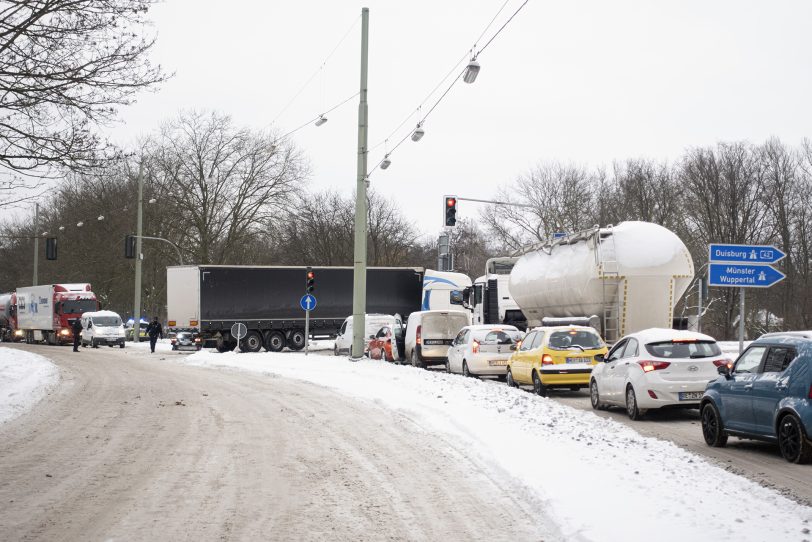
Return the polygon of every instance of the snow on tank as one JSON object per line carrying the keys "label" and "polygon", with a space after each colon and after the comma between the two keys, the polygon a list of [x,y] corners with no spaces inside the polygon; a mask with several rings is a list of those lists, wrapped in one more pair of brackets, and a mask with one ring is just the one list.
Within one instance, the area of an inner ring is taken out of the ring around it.
{"label": "snow on tank", "polygon": [[573,234],[533,247],[518,260],[510,275],[510,292],[532,325],[539,325],[543,317],[576,317],[597,315],[602,323],[602,331],[607,341],[613,342],[625,334],[653,327],[671,328],[674,306],[687,289],[694,275],[694,265],[688,249],[675,233],[659,225],[646,222],[629,221],[613,227],[595,228]]}

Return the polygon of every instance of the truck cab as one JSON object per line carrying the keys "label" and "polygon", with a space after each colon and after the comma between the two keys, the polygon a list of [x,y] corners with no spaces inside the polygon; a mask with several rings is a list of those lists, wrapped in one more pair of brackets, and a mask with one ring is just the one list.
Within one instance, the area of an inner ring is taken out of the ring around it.
{"label": "truck cab", "polygon": [[472,325],[495,324],[512,325],[522,330],[527,328],[527,320],[518,305],[510,294],[509,285],[510,272],[518,259],[517,257],[499,257],[489,259],[486,263],[486,274],[474,280],[473,286],[464,292],[466,307],[472,311]]}

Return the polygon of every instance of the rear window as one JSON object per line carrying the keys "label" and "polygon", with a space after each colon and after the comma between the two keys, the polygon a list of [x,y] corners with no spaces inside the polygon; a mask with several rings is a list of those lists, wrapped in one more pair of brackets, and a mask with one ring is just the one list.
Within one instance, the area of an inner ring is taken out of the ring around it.
{"label": "rear window", "polygon": [[114,316],[97,316],[92,318],[92,322],[96,325],[101,326],[117,326],[121,325],[121,320]]}
{"label": "rear window", "polygon": [[701,358],[712,357],[721,355],[721,350],[715,341],[676,342],[672,341],[659,342],[646,344],[646,348],[651,355],[661,358]]}
{"label": "rear window", "polygon": [[452,338],[456,336],[462,328],[468,325],[468,317],[463,313],[458,314],[452,313],[447,314],[427,314],[423,316],[421,335]]}
{"label": "rear window", "polygon": [[480,332],[483,342],[492,344],[509,345],[515,344],[520,340],[521,336],[520,332],[512,330],[493,330],[488,332],[489,331]]}
{"label": "rear window", "polygon": [[580,348],[584,350],[603,348],[604,344],[600,337],[596,332],[588,330],[570,330],[568,331],[556,331],[551,333],[548,344],[550,348],[555,349],[563,350],[575,348]]}

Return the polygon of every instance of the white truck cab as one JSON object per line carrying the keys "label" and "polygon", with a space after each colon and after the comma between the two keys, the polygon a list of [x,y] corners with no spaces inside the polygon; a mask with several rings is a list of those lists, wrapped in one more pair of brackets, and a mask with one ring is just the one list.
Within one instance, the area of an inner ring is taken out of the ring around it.
{"label": "white truck cab", "polygon": [[104,345],[113,346],[117,345],[121,348],[125,348],[125,335],[123,323],[121,318],[117,313],[110,311],[97,311],[95,312],[86,312],[82,314],[81,321],[83,328],[81,335],[81,343],[83,347],[89,345],[96,349],[99,345]]}
{"label": "white truck cab", "polygon": [[462,273],[426,269],[423,281],[423,293],[421,310],[464,310],[464,292],[472,286],[471,278]]}
{"label": "white truck cab", "polygon": [[476,278],[472,288],[466,289],[466,307],[472,310],[472,321],[473,325],[494,324],[513,325],[522,330],[526,328],[526,319],[520,308],[511,295],[509,287],[510,273],[519,257],[499,257],[486,260],[486,275]]}

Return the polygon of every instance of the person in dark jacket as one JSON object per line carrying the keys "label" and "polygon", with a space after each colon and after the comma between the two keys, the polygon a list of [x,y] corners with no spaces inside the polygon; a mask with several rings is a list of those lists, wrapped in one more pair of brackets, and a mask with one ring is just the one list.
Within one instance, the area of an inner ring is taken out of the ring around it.
{"label": "person in dark jacket", "polygon": [[162,326],[157,317],[154,317],[153,321],[147,326],[146,331],[149,336],[150,342],[151,353],[154,353],[156,343],[160,335],[161,340],[163,337],[163,331]]}
{"label": "person in dark jacket", "polygon": [[80,335],[83,329],[81,318],[76,318],[72,324],[73,342],[73,351],[78,353],[80,342]]}

